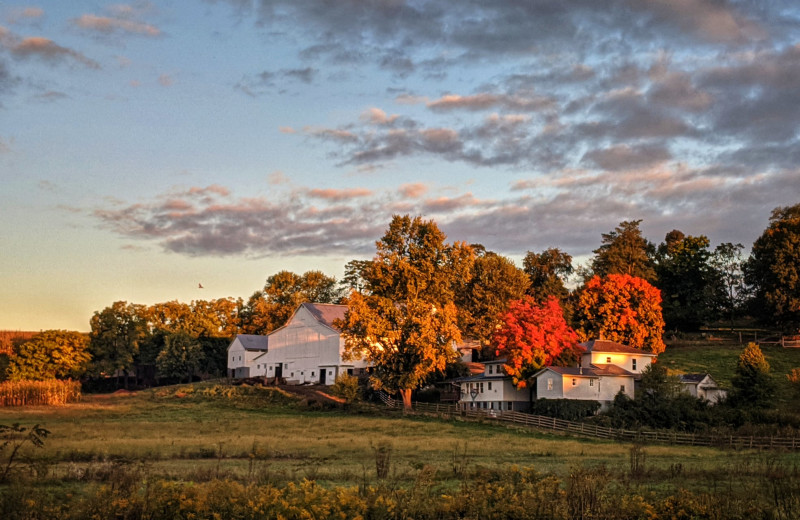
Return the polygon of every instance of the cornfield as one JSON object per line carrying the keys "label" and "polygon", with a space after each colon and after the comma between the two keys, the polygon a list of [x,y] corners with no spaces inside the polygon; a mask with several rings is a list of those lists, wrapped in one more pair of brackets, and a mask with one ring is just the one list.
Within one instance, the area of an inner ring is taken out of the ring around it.
{"label": "cornfield", "polygon": [[9,381],[0,383],[0,406],[60,405],[81,400],[81,385],[79,381],[65,380],[31,381],[23,380],[21,381]]}

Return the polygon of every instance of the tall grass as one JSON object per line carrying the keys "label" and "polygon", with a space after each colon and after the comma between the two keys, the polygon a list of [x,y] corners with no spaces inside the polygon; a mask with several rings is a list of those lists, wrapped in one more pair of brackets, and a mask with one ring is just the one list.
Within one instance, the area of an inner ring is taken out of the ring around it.
{"label": "tall grass", "polygon": [[33,381],[23,380],[21,381],[9,381],[0,383],[0,406],[22,406],[45,405],[62,405],[81,400],[81,386],[79,382],[70,380],[59,380]]}

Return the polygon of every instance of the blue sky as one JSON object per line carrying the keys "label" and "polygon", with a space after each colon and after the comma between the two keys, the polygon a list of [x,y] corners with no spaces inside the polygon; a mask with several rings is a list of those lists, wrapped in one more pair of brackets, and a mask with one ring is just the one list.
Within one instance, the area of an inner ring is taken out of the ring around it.
{"label": "blue sky", "polygon": [[640,219],[647,238],[659,243],[671,229],[747,246],[763,231],[773,207],[800,203],[800,9],[791,1],[657,0],[426,1],[378,0],[92,2],[78,1],[34,3],[3,2],[0,17],[0,329],[87,329],[90,315],[117,300],[139,303],[249,296],[277,271],[319,269],[339,278],[348,259],[369,257],[393,214],[413,214],[435,219],[451,239],[477,243],[518,260],[527,251],[558,247],[583,260],[621,220]]}

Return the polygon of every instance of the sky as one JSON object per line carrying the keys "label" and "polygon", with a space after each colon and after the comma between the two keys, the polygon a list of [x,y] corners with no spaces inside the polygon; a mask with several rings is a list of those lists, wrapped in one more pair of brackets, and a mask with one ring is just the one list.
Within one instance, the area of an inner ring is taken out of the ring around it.
{"label": "sky", "polygon": [[479,243],[518,262],[526,252],[557,247],[584,261],[618,223],[639,218],[645,237],[658,244],[671,229],[748,247],[764,231],[773,208],[800,203],[800,5],[791,0],[527,0],[227,0],[106,2],[77,0],[30,3],[13,0],[0,3],[0,330],[88,329],[91,315],[118,300],[143,304],[252,295],[272,273],[285,269],[300,273],[316,268],[340,279],[348,260],[371,257],[393,214],[409,214],[435,220],[451,241]]}

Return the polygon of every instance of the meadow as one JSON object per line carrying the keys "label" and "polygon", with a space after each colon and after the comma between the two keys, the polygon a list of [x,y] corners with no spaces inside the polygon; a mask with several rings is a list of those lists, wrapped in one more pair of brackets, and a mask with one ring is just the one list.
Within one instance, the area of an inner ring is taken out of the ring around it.
{"label": "meadow", "polygon": [[[137,392],[87,396],[80,402],[57,407],[0,408],[0,424],[40,425],[51,432],[42,448],[27,446],[16,461],[14,478],[0,486],[0,517],[10,518],[211,518],[227,507],[241,507],[229,518],[348,518],[706,518],[751,518],[755,511],[770,511],[774,519],[800,505],[800,453],[733,451],[697,447],[639,446],[547,434],[493,424],[407,415],[378,407],[329,408],[273,389],[202,383]],[[668,513],[676,507],[689,512],[684,516]]]}

